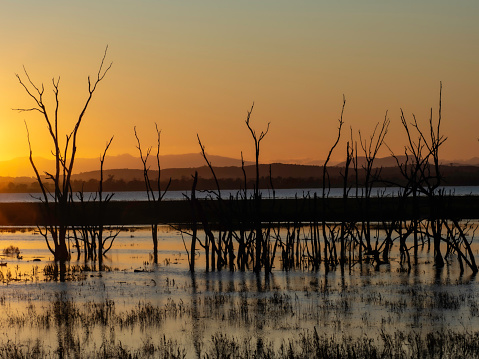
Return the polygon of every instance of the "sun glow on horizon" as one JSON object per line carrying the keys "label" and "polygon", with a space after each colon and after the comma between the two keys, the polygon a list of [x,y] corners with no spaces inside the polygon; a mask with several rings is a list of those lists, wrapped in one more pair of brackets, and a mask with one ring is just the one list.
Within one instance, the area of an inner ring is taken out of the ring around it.
{"label": "sun glow on horizon", "polygon": [[[121,2],[113,8],[89,0],[79,5],[46,3],[42,5],[9,2],[1,15],[0,30],[12,35],[1,40],[4,51],[8,54],[0,69],[0,161],[29,156],[24,120],[28,124],[34,157],[51,158],[52,145],[45,123],[35,112],[14,112],[11,108],[30,108],[35,104],[17,81],[15,72],[24,78],[23,64],[36,86],[45,85],[44,98],[52,114],[54,101],[51,79],[60,77],[60,132],[67,136],[88,95],[88,76],[95,77],[105,45],[109,44],[107,62],[113,61],[113,67],[95,93],[78,134],[78,157],[97,158],[101,153],[110,137],[115,136],[108,155],[130,154],[138,156],[132,127],[137,126],[144,147],[156,146],[154,123],[162,130],[161,154],[196,153],[200,151],[196,137],[198,133],[209,154],[254,160],[254,148],[251,136],[244,122],[251,103],[256,102],[250,123],[259,133],[271,121],[270,131],[261,145],[261,159],[264,163],[305,159],[324,160],[336,136],[343,94],[346,98],[342,139],[331,159],[342,162],[351,127],[357,142],[359,130],[367,138],[387,111],[391,122],[386,142],[395,153],[402,153],[407,140],[400,122],[400,108],[411,121],[413,112],[422,126],[427,127],[431,107],[436,121],[439,98],[439,81],[443,82],[443,112],[442,133],[449,138],[441,149],[441,157],[448,160],[473,158],[478,154],[477,116],[479,105],[474,99],[479,91],[479,76],[473,59],[479,55],[479,50],[469,45],[479,41],[478,3],[450,4],[441,0],[430,7],[423,4],[357,4],[351,1],[329,5],[308,0],[294,5],[288,2],[242,3],[224,4],[214,0],[202,4],[150,3],[140,7]],[[30,40],[34,28],[38,38],[49,39],[41,46]],[[54,29],[48,25],[50,19],[61,19]],[[388,148],[383,148],[380,157],[389,156]],[[22,13],[22,18],[5,15]]]}

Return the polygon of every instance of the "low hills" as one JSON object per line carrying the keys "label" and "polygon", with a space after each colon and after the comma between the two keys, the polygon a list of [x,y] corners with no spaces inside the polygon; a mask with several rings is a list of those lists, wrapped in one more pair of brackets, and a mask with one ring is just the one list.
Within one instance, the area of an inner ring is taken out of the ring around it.
{"label": "low hills", "polygon": [[[274,188],[313,188],[322,187],[323,166],[308,165],[274,163],[259,165],[260,183],[261,188],[270,188],[272,184]],[[171,162],[166,161],[162,165],[161,178],[162,188],[166,187],[167,182],[171,179],[170,190],[190,190],[192,185],[192,177],[196,171],[199,177],[198,189],[212,189],[216,186],[210,169],[201,162],[194,159],[187,163],[185,158],[185,164],[195,165],[200,162],[199,166],[195,166],[179,168],[166,168]],[[239,159],[239,164],[226,157],[216,156],[209,156],[222,189],[237,189],[245,187],[245,176],[247,188],[253,188],[255,176],[255,166],[250,161],[244,165],[244,173]],[[145,190],[144,177],[142,168],[122,168],[118,169],[106,168],[103,173],[105,191],[126,191]],[[452,164],[443,164],[440,169],[444,179],[444,185],[457,186],[474,186],[479,185],[479,166]],[[377,186],[392,185],[403,185],[405,181],[397,166],[397,162],[405,161],[402,157],[390,158],[378,158],[375,164],[383,165],[380,170],[381,180],[377,182]],[[0,192],[37,192],[39,188],[34,177],[0,177]],[[74,191],[97,191],[100,175],[100,170],[77,173],[72,176],[72,186]],[[329,182],[332,187],[343,187],[344,163],[336,166],[328,166]],[[156,182],[158,175],[155,164],[151,164],[149,179]],[[358,171],[358,182],[360,186],[364,181],[365,170],[361,167]],[[356,179],[356,175],[350,167],[348,185],[353,185]],[[122,164],[127,165],[131,159],[125,156]],[[358,163],[364,163],[364,159],[358,158]],[[228,164],[223,166],[216,163]],[[201,155],[196,155],[202,160]]]}
{"label": "low hills", "polygon": [[[189,153],[191,154],[167,155],[161,155],[160,158],[162,168],[190,168],[203,166],[205,163],[200,153]],[[4,161],[0,161],[0,173],[5,174],[11,177],[28,177],[35,176],[27,156]],[[106,156],[104,164],[104,169],[143,169],[142,161],[138,157],[128,154],[122,154],[114,156]],[[77,158],[75,162],[75,173],[88,172],[98,170],[100,166],[99,158]],[[212,155],[207,156],[215,165],[220,167],[229,166],[241,166],[241,160],[239,159],[222,156]],[[53,159],[47,159],[40,157],[35,157],[34,160],[38,170],[50,172],[54,171],[55,164]],[[156,156],[150,156],[148,162],[149,167],[156,167]],[[254,163],[246,161],[246,165]]]}

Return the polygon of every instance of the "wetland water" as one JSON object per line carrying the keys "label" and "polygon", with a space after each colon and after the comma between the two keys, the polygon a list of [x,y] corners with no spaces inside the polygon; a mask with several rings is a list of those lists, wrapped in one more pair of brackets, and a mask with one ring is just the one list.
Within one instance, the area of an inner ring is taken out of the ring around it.
{"label": "wetland water", "polygon": [[[309,195],[313,197],[316,192],[318,198],[322,196],[322,188],[310,188],[296,189],[292,189],[276,189],[275,194],[276,198],[290,198],[301,197]],[[37,202],[41,194],[37,193],[0,193],[0,203],[5,202]],[[438,190],[444,190],[446,194],[450,194],[458,196],[471,195],[479,195],[479,186],[442,186]],[[148,199],[146,191],[126,191],[122,192],[115,192],[112,201],[147,201]],[[401,188],[397,187],[378,187],[372,189],[372,196],[396,196]],[[165,195],[164,200],[184,200],[186,195],[190,196],[190,191],[168,191]],[[338,198],[343,196],[343,188],[331,188],[329,191],[329,197]],[[239,190],[222,190],[222,196],[227,199],[231,194],[234,198]],[[261,190],[262,198],[272,198],[272,190]],[[211,194],[207,191],[198,191],[196,194],[197,198],[204,198]],[[92,193],[85,192],[85,200]],[[253,191],[249,190],[248,195],[253,196]],[[359,195],[361,195],[361,188],[359,188]],[[112,193],[110,192],[105,192],[104,195]],[[350,191],[352,196],[354,191]]]}
{"label": "wetland water", "polygon": [[[194,358],[221,352],[226,354],[241,350],[258,353],[279,352],[291,343],[304,352],[304,357],[314,357],[302,348],[317,337],[333,343],[348,340],[372,341],[377,347],[400,346],[406,355],[413,355],[418,338],[423,338],[426,343],[431,333],[448,332],[477,336],[479,329],[479,284],[477,278],[460,274],[456,258],[452,257],[444,269],[438,273],[434,270],[432,248],[429,252],[426,246],[419,250],[418,262],[409,273],[399,266],[399,253],[391,253],[391,264],[380,266],[379,272],[366,263],[342,274],[339,269],[328,273],[303,270],[281,271],[278,261],[270,276],[248,272],[205,272],[202,254],[197,259],[197,271],[193,276],[188,270],[188,260],[180,232],[167,227],[161,227],[159,235],[159,265],[151,265],[151,233],[148,227],[124,228],[117,238],[104,263],[109,270],[101,273],[88,269],[83,261],[70,261],[67,282],[51,281],[52,258],[41,236],[31,229],[4,229],[0,234],[0,250],[13,244],[20,249],[22,258],[4,257],[0,269],[3,280],[0,296],[1,351],[7,354],[14,350],[40,357],[72,357],[121,356],[122,350],[126,353],[138,353],[138,357],[179,357]],[[400,335],[412,334],[411,338],[400,339]],[[477,256],[479,247],[475,245],[472,249]],[[479,355],[473,351],[472,357]]]}

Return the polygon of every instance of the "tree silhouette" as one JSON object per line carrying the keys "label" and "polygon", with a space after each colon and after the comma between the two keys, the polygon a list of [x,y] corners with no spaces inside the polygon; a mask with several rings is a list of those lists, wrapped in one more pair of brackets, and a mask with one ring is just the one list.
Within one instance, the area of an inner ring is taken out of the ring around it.
{"label": "tree silhouette", "polygon": [[156,265],[158,262],[158,224],[159,220],[157,217],[157,213],[161,205],[162,200],[166,194],[171,183],[171,177],[166,187],[162,192],[161,185],[161,171],[160,158],[161,136],[161,130],[159,130],[157,125],[155,122],[155,127],[157,135],[156,158],[156,163],[158,171],[158,176],[156,179],[156,184],[152,185],[149,173],[150,168],[147,164],[152,148],[151,146],[147,148],[146,154],[144,154],[141,147],[141,143],[136,130],[134,126],[134,132],[137,142],[137,146],[143,166],[143,172],[145,185],[149,203],[151,204],[152,218],[151,228],[153,244],[153,260]]}
{"label": "tree silhouette", "polygon": [[254,141],[255,147],[255,159],[256,179],[254,189],[254,200],[256,213],[255,214],[255,229],[256,233],[255,242],[255,259],[254,272],[260,272],[261,268],[262,261],[262,249],[264,242],[261,224],[261,194],[259,190],[259,183],[260,179],[259,170],[260,143],[268,133],[270,125],[270,122],[268,122],[266,130],[261,132],[258,136],[255,130],[251,127],[250,122],[251,115],[254,107],[254,103],[253,103],[250,110],[247,113],[247,117],[245,121],[246,125],[249,130]]}
{"label": "tree silhouette", "polygon": [[[77,148],[77,134],[87,109],[98,85],[103,79],[111,67],[112,63],[105,67],[105,60],[108,48],[107,46],[101,61],[97,75],[93,80],[88,75],[88,96],[79,114],[73,129],[66,137],[64,148],[60,142],[60,135],[58,131],[59,116],[58,112],[60,103],[59,96],[59,87],[60,77],[52,79],[54,102],[53,115],[51,109],[47,107],[44,101],[45,89],[43,83],[39,86],[35,85],[24,66],[26,82],[19,74],[15,74],[21,85],[34,102],[33,107],[14,109],[20,112],[39,112],[46,123],[53,146],[52,154],[55,158],[55,169],[54,173],[45,172],[46,177],[42,177],[34,161],[29,131],[25,121],[30,152],[29,159],[42,193],[40,199],[43,204],[45,225],[45,229],[39,228],[40,232],[45,239],[48,247],[54,256],[55,261],[63,262],[69,260],[69,253],[66,241],[69,224],[69,205],[72,200],[71,180]],[[52,193],[46,185],[46,181],[52,181],[54,189]]]}

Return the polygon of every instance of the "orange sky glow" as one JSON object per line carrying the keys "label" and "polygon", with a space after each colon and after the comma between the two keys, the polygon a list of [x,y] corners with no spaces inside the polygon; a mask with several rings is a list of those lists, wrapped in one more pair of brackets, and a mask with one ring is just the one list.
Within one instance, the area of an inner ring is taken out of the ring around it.
{"label": "orange sky glow", "polygon": [[[44,83],[46,104],[53,104],[51,78],[60,76],[60,128],[65,134],[70,131],[88,94],[87,76],[96,74],[105,46],[109,46],[107,60],[114,64],[95,94],[79,132],[78,157],[98,157],[111,136],[116,136],[108,154],[137,153],[133,129],[135,125],[145,146],[155,144],[154,122],[162,129],[162,154],[199,153],[196,135],[200,136],[208,153],[238,158],[242,150],[246,159],[253,160],[254,145],[244,121],[248,110],[255,101],[251,124],[260,132],[271,122],[270,131],[262,143],[262,162],[324,160],[334,140],[344,94],[346,98],[343,138],[332,159],[342,161],[351,126],[356,137],[359,129],[364,136],[370,134],[376,123],[382,121],[387,110],[391,125],[385,142],[398,154],[402,153],[406,138],[400,120],[400,108],[410,119],[413,112],[423,126],[427,126],[431,107],[437,120],[440,80],[443,84],[443,134],[449,137],[442,150],[442,157],[447,160],[468,159],[479,155],[479,100],[479,3],[475,1],[433,1],[386,3],[379,1],[272,1],[169,1],[61,2],[47,0],[42,2],[28,1],[3,3],[0,18],[2,60],[0,68],[0,161],[29,156],[24,119],[30,130],[34,156],[48,157],[52,148],[45,124],[36,113],[19,113],[11,109],[32,107],[33,103],[18,82],[15,72],[24,77],[23,65],[36,84]],[[390,155],[385,147],[380,156]]]}

